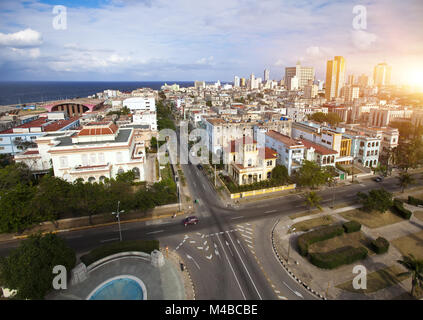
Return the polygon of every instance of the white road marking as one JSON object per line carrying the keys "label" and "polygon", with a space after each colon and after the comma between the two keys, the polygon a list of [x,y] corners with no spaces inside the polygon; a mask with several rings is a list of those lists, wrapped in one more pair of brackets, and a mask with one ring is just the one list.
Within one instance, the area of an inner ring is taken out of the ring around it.
{"label": "white road marking", "polygon": [[264,214],[269,213],[276,212],[278,210],[270,210],[268,211],[263,212],[266,213]]}
{"label": "white road marking", "polygon": [[262,299],[262,298],[252,278],[245,265],[243,260],[242,260],[241,256],[238,251],[233,241],[231,236],[229,235],[228,235],[232,244],[235,249],[236,253],[237,253],[239,258],[241,261],[243,266],[246,271],[248,276],[249,276],[250,280],[254,287],[261,301]]}
{"label": "white road marking", "polygon": [[278,296],[279,299],[288,300],[286,297],[282,296]]}
{"label": "white road marking", "polygon": [[230,267],[233,273],[237,283],[239,287],[241,292],[244,299],[245,301],[246,299],[246,297],[242,289],[238,279],[235,273],[231,263],[230,262],[227,255],[225,250],[224,249],[223,245],[219,237],[217,237],[222,248],[229,265],[230,265]]}
{"label": "white road marking", "polygon": [[191,241],[189,242],[191,243],[195,243],[197,242],[193,240]]}
{"label": "white road marking", "polygon": [[245,241],[251,244],[252,244],[252,241],[247,239],[242,239]]}
{"label": "white road marking", "polygon": [[208,245],[205,249],[205,251],[208,251],[209,250],[209,246]]}
{"label": "white road marking", "polygon": [[103,240],[99,241],[102,243],[112,241],[118,240],[121,238],[113,238],[111,239]]}
{"label": "white road marking", "polygon": [[251,235],[253,235],[253,232],[245,230],[245,232]]}
{"label": "white road marking", "polygon": [[251,239],[253,238],[247,235],[243,234],[242,235],[242,236],[247,238]]}
{"label": "white road marking", "polygon": [[210,260],[212,259],[212,254],[209,255],[211,256],[206,256],[207,259]]}
{"label": "white road marking", "polygon": [[245,217],[243,216],[240,216],[231,218],[233,220]]}
{"label": "white road marking", "polygon": [[153,231],[145,234],[153,234],[162,232],[165,230],[156,230],[158,231]]}
{"label": "white road marking", "polygon": [[204,241],[203,245],[206,245],[207,243],[207,241]]}
{"label": "white road marking", "polygon": [[203,247],[197,247],[197,249],[202,250],[203,250]]}
{"label": "white road marking", "polygon": [[285,286],[295,294],[300,297],[304,299],[302,295],[300,295],[302,294],[298,292],[289,287],[285,282],[283,282]]}
{"label": "white road marking", "polygon": [[198,264],[191,256],[187,254],[187,256],[186,254],[187,258],[192,260],[200,271],[200,266]]}
{"label": "white road marking", "polygon": [[241,243],[239,239],[237,239],[237,241],[239,245],[244,253],[245,255],[246,253],[242,245],[241,244]]}
{"label": "white road marking", "polygon": [[251,231],[252,231],[254,230],[248,227],[247,227],[244,229]]}

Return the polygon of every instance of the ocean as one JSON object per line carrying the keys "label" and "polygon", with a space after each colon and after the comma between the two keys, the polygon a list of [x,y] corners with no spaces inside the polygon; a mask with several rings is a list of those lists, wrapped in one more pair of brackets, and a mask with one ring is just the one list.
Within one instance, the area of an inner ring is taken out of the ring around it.
{"label": "ocean", "polygon": [[57,100],[81,97],[86,97],[108,89],[113,89],[123,91],[131,91],[138,88],[148,87],[158,91],[165,82],[169,85],[176,83],[183,87],[194,86],[194,81],[160,81],[126,82],[85,82],[81,81],[63,82],[41,81],[35,82],[0,82],[0,105],[9,105]]}

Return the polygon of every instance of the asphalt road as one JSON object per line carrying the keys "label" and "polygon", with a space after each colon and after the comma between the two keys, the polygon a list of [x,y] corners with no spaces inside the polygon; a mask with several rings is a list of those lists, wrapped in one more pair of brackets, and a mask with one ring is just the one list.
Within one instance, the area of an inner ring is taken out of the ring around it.
{"label": "asphalt road", "polygon": [[[301,286],[286,273],[273,253],[270,241],[270,233],[278,218],[305,210],[304,199],[297,194],[243,205],[237,208],[225,208],[204,173],[193,165],[181,165],[193,199],[199,199],[199,204],[195,204],[195,213],[201,221],[198,225],[185,227],[180,218],[122,224],[123,240],[148,239],[158,239],[162,245],[177,251],[186,264],[194,283],[197,299],[237,299],[241,300],[280,299],[315,299],[315,297]],[[103,244],[119,240],[118,226],[114,225],[59,234],[80,255]],[[358,191],[365,191],[381,186],[390,191],[398,191],[397,178],[391,177],[380,183],[369,180],[359,183],[319,192],[324,206],[355,200]],[[10,250],[18,245],[20,241],[0,242],[0,255],[6,255]],[[422,180],[418,179],[416,185],[422,185]]]}

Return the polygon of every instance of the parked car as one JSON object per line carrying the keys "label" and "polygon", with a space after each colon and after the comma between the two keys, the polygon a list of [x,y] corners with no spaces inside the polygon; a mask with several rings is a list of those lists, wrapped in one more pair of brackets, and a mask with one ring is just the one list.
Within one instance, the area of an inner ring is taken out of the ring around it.
{"label": "parked car", "polygon": [[185,218],[183,221],[184,226],[186,227],[188,225],[196,224],[200,221],[199,220],[196,216],[192,216]]}
{"label": "parked car", "polygon": [[379,182],[383,181],[383,177],[377,177],[373,179],[375,182]]}

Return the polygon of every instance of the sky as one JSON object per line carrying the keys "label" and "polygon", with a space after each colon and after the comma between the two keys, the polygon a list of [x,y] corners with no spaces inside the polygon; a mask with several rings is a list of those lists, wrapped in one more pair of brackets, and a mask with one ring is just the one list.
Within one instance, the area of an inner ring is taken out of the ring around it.
{"label": "sky", "polygon": [[317,79],[325,80],[326,61],[339,54],[346,59],[346,75],[364,73],[371,76],[375,65],[384,61],[392,66],[392,75],[394,82],[405,82],[411,77],[423,76],[423,0],[353,0],[339,1],[317,0],[215,0],[211,1],[173,0],[37,0],[0,0],[0,81],[14,80],[19,81],[154,81],[169,80],[192,81],[196,80],[215,81],[232,81],[234,76],[247,77],[252,73],[263,78],[263,70],[268,67],[271,79],[278,80],[283,79],[285,67],[294,66],[298,60],[302,65],[315,67]]}

